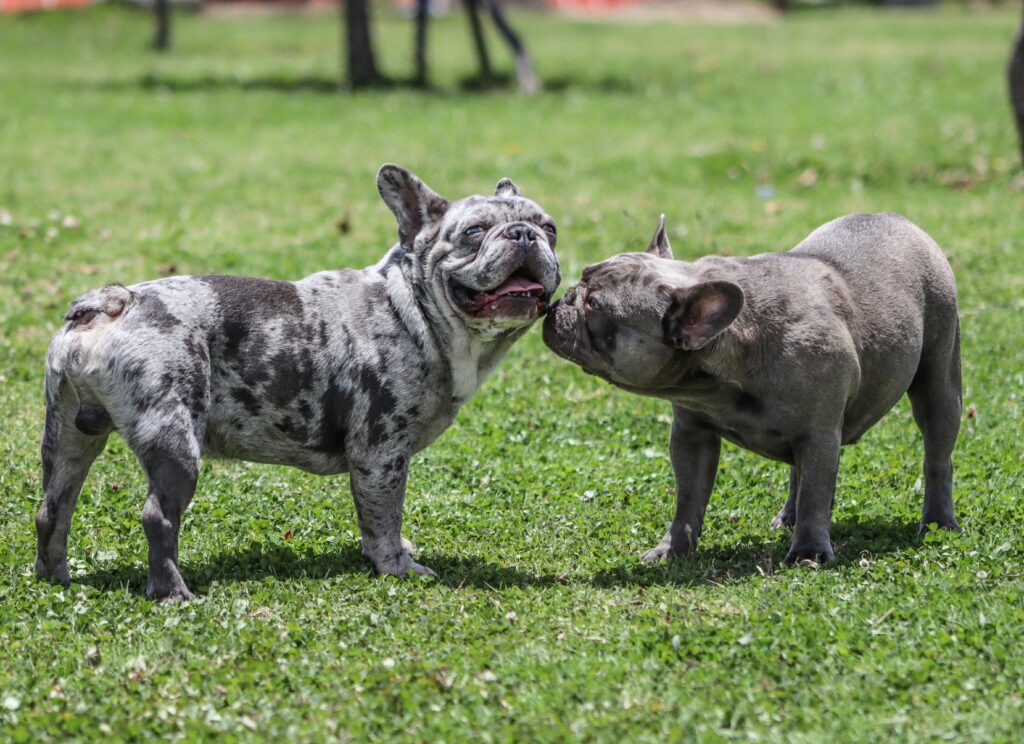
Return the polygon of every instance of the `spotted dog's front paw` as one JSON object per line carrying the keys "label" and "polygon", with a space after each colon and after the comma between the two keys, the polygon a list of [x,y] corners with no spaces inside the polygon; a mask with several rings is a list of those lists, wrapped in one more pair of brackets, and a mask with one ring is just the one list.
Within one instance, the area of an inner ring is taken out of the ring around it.
{"label": "spotted dog's front paw", "polygon": [[400,553],[390,555],[379,559],[369,556],[376,575],[390,575],[405,578],[415,575],[436,577],[436,573],[430,568],[414,562],[404,546]]}

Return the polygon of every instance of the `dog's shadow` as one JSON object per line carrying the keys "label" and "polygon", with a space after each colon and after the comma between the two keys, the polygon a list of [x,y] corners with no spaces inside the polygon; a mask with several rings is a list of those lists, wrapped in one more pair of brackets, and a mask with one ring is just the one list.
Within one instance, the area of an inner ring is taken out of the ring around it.
{"label": "dog's shadow", "polygon": [[[515,587],[545,588],[554,585],[588,584],[602,588],[670,585],[682,588],[724,584],[773,574],[782,567],[789,541],[789,530],[758,538],[737,545],[702,548],[692,556],[654,565],[643,564],[637,556],[624,554],[615,565],[595,573],[535,573],[509,566],[502,566],[481,558],[454,557],[426,550],[421,559],[438,573],[440,583],[454,589],[465,587],[494,590]],[[370,574],[370,567],[356,546],[325,552],[296,549],[290,545],[251,543],[240,550],[222,553],[200,561],[182,561],[182,572],[192,588],[202,596],[215,584],[264,580],[322,580],[349,574]],[[865,555],[878,556],[915,547],[921,542],[917,535],[917,524],[901,524],[878,520],[849,519],[833,523],[832,538],[836,551],[835,568],[858,563]],[[146,571],[136,566],[122,565],[92,572],[76,580],[103,591],[145,592]]]}

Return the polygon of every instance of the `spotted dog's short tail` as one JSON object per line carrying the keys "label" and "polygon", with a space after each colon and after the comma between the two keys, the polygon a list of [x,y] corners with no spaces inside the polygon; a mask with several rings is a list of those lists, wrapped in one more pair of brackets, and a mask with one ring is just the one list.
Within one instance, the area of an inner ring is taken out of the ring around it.
{"label": "spotted dog's short tail", "polygon": [[90,292],[71,302],[64,318],[68,322],[54,337],[47,354],[44,380],[47,410],[43,436],[44,475],[50,470],[46,465],[53,457],[61,437],[61,428],[72,425],[83,434],[95,436],[108,432],[112,425],[109,415],[89,388],[88,382],[80,379],[92,364],[91,351],[103,336],[110,323],[120,317],[139,301],[136,294],[121,284],[112,284]]}
{"label": "spotted dog's short tail", "polygon": [[111,284],[88,293],[77,299],[72,301],[65,316],[65,320],[69,321],[68,330],[86,327],[98,317],[103,316],[110,318],[118,317],[137,301],[137,294],[120,284]]}

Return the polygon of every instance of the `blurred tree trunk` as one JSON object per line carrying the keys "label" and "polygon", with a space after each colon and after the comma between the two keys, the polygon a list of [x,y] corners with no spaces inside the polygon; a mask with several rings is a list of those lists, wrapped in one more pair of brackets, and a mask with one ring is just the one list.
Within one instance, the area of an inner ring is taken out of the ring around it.
{"label": "blurred tree trunk", "polygon": [[154,9],[155,30],[152,45],[154,49],[162,51],[167,50],[170,45],[170,0],[154,0],[153,11]]}
{"label": "blurred tree trunk", "polygon": [[1024,18],[1018,32],[1010,61],[1008,73],[1011,103],[1014,111],[1020,142],[1022,161],[1024,161]]}
{"label": "blurred tree trunk", "polygon": [[341,0],[343,7],[346,41],[348,82],[351,87],[355,88],[371,86],[379,83],[380,79],[375,62],[370,31],[368,0]]}

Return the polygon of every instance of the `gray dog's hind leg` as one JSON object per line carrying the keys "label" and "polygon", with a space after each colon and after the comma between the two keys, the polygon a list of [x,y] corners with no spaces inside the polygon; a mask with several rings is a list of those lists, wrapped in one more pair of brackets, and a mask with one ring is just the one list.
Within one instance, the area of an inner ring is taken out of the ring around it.
{"label": "gray dog's hind leg", "polygon": [[841,438],[840,431],[826,431],[812,432],[796,452],[795,464],[799,471],[799,481],[796,505],[796,519],[790,547],[784,562],[793,563],[808,560],[826,564],[834,559],[829,532],[839,461]]}
{"label": "gray dog's hind leg", "polygon": [[670,441],[670,454],[676,482],[676,514],[666,534],[658,545],[644,554],[642,558],[643,562],[654,562],[662,559],[685,555],[696,549],[708,501],[713,488],[717,472],[721,443],[720,437],[712,431],[687,425],[677,416],[673,422]]}
{"label": "gray dog's hind leg", "polygon": [[927,531],[929,524],[936,524],[941,528],[958,531],[960,528],[955,518],[952,496],[952,480],[953,470],[951,456],[959,431],[962,403],[959,343],[959,327],[958,322],[945,338],[924,351],[917,373],[908,391],[915,420],[922,433],[924,448],[924,472],[925,490],[919,534]]}
{"label": "gray dog's hind leg", "polygon": [[93,462],[105,447],[109,432],[109,419],[102,409],[89,405],[81,409],[85,414],[78,422],[84,432],[75,425],[80,410],[78,398],[68,384],[52,379],[47,379],[48,386],[60,386],[48,398],[41,450],[42,460],[44,499],[36,516],[37,548],[35,574],[39,578],[65,584],[70,580],[67,564],[67,540],[74,510],[83,484]]}
{"label": "gray dog's hind leg", "polygon": [[795,524],[796,518],[796,509],[797,497],[799,486],[799,470],[794,464],[790,468],[788,497],[783,507],[775,516],[772,520],[770,525],[772,529],[780,529],[784,527],[791,527]]}
{"label": "gray dog's hind leg", "polygon": [[350,461],[350,481],[357,512],[362,544],[362,554],[369,559],[376,573],[407,577],[410,571],[419,575],[436,576],[432,570],[413,561],[410,555],[412,544],[401,536],[402,516],[408,468],[408,457],[396,456],[391,458],[358,463]]}
{"label": "gray dog's hind leg", "polygon": [[149,546],[146,596],[152,600],[185,601],[193,598],[179,571],[178,562],[178,548],[181,519],[195,492],[199,467],[199,445],[191,430],[185,431],[179,428],[180,433],[162,432],[158,442],[139,444],[131,443],[149,479],[149,490],[142,514],[142,522]]}

